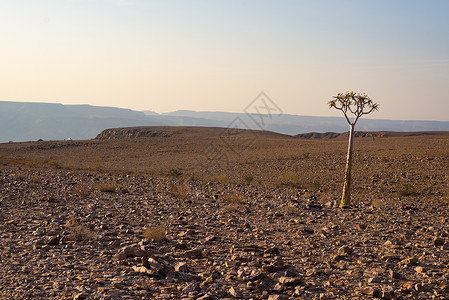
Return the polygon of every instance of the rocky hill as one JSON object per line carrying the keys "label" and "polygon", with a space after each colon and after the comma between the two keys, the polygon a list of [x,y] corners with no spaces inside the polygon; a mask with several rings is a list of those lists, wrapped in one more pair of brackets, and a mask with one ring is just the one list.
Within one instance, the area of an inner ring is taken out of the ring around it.
{"label": "rocky hill", "polygon": [[[405,132],[378,131],[366,132],[368,131],[355,131],[355,137],[360,137],[364,138],[369,137],[373,138],[376,137],[401,137],[424,136],[434,136],[436,135],[441,136],[445,136],[449,135],[449,131],[427,131]],[[302,139],[325,139],[348,138],[349,132],[340,133],[332,132],[319,133],[317,132],[306,133],[300,134],[293,136]]]}
{"label": "rocky hill", "polygon": [[107,129],[101,132],[96,138],[101,140],[108,139],[140,138],[163,137],[191,138],[196,137],[212,137],[227,136],[239,134],[239,136],[258,136],[281,137],[291,137],[291,136],[268,131],[254,130],[229,128],[215,127],[205,127],[183,126],[148,126],[144,127],[137,127],[115,128]]}

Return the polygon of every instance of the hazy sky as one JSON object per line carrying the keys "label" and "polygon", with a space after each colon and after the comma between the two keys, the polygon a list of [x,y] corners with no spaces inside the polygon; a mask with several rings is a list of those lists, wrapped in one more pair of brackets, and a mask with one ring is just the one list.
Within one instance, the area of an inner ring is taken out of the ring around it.
{"label": "hazy sky", "polygon": [[287,0],[271,1],[257,0],[165,0],[161,1],[141,0],[0,0],[0,100],[86,104],[166,112],[180,109],[241,112],[262,90],[286,113],[306,115],[339,116],[339,111],[328,110],[327,101],[339,92],[353,90],[366,93],[380,105],[380,111],[368,116],[374,118],[401,119],[449,120],[449,1],[379,0],[374,1],[352,0],[313,1]]}

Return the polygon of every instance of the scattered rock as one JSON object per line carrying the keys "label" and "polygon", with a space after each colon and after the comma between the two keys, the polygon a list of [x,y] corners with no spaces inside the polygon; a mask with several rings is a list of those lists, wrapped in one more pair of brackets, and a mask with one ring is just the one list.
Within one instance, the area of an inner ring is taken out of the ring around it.
{"label": "scattered rock", "polygon": [[445,244],[445,239],[440,237],[438,237],[434,239],[433,244],[433,245],[437,247],[442,246]]}
{"label": "scattered rock", "polygon": [[400,279],[401,277],[400,273],[394,271],[390,269],[388,272],[389,273],[389,277],[395,279]]}
{"label": "scattered rock", "polygon": [[51,246],[53,246],[58,245],[60,241],[60,237],[58,236],[53,236],[48,240],[47,244]]}
{"label": "scattered rock", "polygon": [[278,280],[280,284],[287,286],[295,286],[301,284],[303,281],[302,277],[280,277]]}
{"label": "scattered rock", "polygon": [[195,259],[202,258],[203,256],[203,251],[199,249],[191,249],[193,250],[188,250],[181,253],[181,256],[186,258]]}
{"label": "scattered rock", "polygon": [[382,288],[382,296],[381,294],[382,299],[394,299],[394,291],[393,287],[389,286],[387,286]]}
{"label": "scattered rock", "polygon": [[414,269],[416,273],[421,274],[425,272],[424,268],[421,266],[416,266],[418,267],[414,267],[416,268]]}
{"label": "scattered rock", "polygon": [[233,287],[232,286],[229,290],[229,293],[235,298],[242,298],[243,296],[242,292],[237,288]]}
{"label": "scattered rock", "polygon": [[368,279],[368,283],[370,284],[379,283],[381,282],[381,279],[378,277],[372,277]]}
{"label": "scattered rock", "polygon": [[186,263],[184,262],[177,262],[174,266],[174,270],[178,272],[188,272],[188,268]]}
{"label": "scattered rock", "polygon": [[128,257],[143,257],[147,255],[148,254],[144,251],[134,246],[126,246],[120,251],[123,253]]}
{"label": "scattered rock", "polygon": [[365,295],[367,295],[373,297],[380,298],[381,296],[381,291],[379,289],[372,287],[365,287],[361,289],[361,293]]}
{"label": "scattered rock", "polygon": [[289,299],[289,297],[285,295],[281,295],[277,294],[279,295],[269,295],[268,300],[285,300]]}

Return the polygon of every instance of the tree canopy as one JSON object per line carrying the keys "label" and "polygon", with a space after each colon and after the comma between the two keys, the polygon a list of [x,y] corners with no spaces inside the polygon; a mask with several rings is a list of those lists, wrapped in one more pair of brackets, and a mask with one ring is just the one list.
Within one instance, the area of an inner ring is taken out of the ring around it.
{"label": "tree canopy", "polygon": [[[334,108],[343,112],[348,124],[354,125],[361,116],[367,114],[371,113],[373,111],[378,109],[379,105],[375,103],[364,93],[356,93],[352,91],[345,93],[339,93],[333,97],[334,99],[328,102],[330,108]],[[351,121],[348,115],[348,111],[354,115],[354,119]]]}

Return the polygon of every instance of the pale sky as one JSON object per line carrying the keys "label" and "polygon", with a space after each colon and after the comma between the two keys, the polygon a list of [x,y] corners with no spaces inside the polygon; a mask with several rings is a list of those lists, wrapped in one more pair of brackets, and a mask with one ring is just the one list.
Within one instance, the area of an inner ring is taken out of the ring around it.
{"label": "pale sky", "polygon": [[339,92],[354,91],[367,93],[381,108],[369,118],[449,121],[449,1],[381,0],[321,0],[317,1],[285,0],[165,0],[161,1],[141,0],[0,0],[0,101],[47,102],[69,104],[86,104],[165,112],[183,109],[202,111],[218,111],[241,112],[263,90],[285,113],[321,116],[340,116],[341,112],[328,109],[327,101]]}

